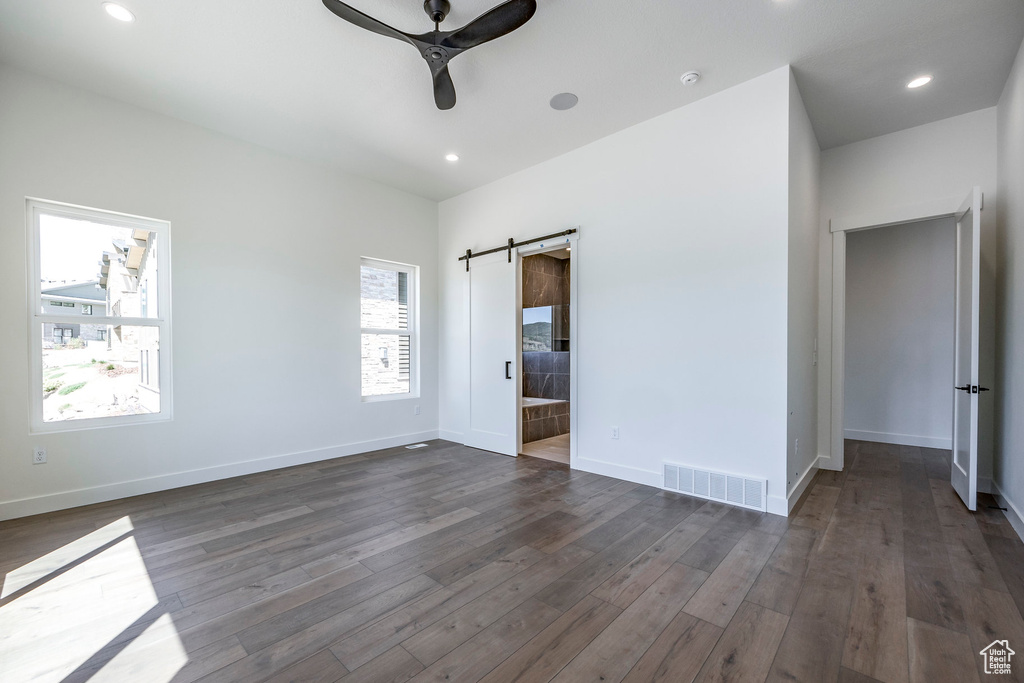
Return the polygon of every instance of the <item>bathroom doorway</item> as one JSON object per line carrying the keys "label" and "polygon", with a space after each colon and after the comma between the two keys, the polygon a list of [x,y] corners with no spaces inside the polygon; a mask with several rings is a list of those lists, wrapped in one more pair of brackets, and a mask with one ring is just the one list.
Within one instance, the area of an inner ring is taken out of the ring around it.
{"label": "bathroom doorway", "polygon": [[570,302],[572,295],[571,244],[554,249],[523,256],[521,260],[522,314],[521,384],[522,388],[520,417],[521,454],[566,464],[570,463],[571,441],[571,374],[573,365],[570,352],[572,330]]}

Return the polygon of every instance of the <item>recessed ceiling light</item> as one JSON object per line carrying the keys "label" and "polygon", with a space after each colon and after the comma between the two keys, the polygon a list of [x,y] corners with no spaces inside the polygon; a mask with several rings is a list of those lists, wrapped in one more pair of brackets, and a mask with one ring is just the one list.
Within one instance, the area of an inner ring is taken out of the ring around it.
{"label": "recessed ceiling light", "polygon": [[683,74],[680,78],[682,84],[689,86],[695,84],[700,80],[701,76],[700,72],[694,71],[690,71]]}
{"label": "recessed ceiling light", "polygon": [[135,18],[134,14],[126,8],[118,4],[110,2],[105,2],[103,6],[106,12],[112,17],[123,22],[133,22]]}
{"label": "recessed ceiling light", "polygon": [[576,106],[579,100],[577,96],[572,93],[566,92],[564,93],[556,94],[550,101],[550,106],[554,109],[560,111],[568,110]]}
{"label": "recessed ceiling light", "polygon": [[932,78],[931,76],[922,76],[912,80],[907,84],[907,88],[914,89],[921,87],[931,82]]}
{"label": "recessed ceiling light", "polygon": [[449,162],[456,162],[460,159],[459,155],[452,153],[450,153],[446,155],[445,159]]}

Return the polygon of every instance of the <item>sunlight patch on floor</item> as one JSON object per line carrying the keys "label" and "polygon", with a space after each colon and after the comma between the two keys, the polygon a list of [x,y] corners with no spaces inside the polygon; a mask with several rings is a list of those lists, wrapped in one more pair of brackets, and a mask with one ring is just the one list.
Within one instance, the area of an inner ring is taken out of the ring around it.
{"label": "sunlight patch on floor", "polygon": [[102,661],[117,653],[91,680],[145,681],[149,683],[167,683],[187,663],[187,656],[169,615],[146,615],[159,603],[134,536],[122,537],[133,528],[128,518],[123,518],[7,574],[4,585],[4,598],[39,583],[0,607],[0,681],[58,682],[83,667],[94,668],[90,660]]}
{"label": "sunlight patch on floor", "polygon": [[123,517],[91,533],[61,547],[7,574],[0,599],[4,598],[32,583],[76,561],[133,530],[133,525],[128,517]]}

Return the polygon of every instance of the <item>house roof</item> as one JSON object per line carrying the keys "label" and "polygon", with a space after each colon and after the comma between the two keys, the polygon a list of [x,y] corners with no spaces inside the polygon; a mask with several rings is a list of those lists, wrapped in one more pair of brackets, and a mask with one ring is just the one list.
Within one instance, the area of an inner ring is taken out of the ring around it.
{"label": "house roof", "polygon": [[43,295],[49,298],[63,298],[86,299],[101,302],[105,302],[105,293],[98,287],[99,281],[90,281],[56,286],[44,286],[41,291]]}

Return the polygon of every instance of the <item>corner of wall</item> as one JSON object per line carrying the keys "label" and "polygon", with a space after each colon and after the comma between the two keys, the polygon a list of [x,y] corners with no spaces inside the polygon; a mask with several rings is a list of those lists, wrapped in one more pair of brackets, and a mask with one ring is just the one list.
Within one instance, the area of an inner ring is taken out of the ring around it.
{"label": "corner of wall", "polygon": [[787,371],[787,453],[786,462],[787,500],[813,470],[817,461],[818,388],[816,355],[818,318],[820,154],[820,148],[793,72],[789,69],[788,186],[788,282],[787,331],[788,336]]}
{"label": "corner of wall", "polygon": [[1022,44],[1000,97],[996,113],[997,181],[996,250],[997,254],[996,275],[996,374],[992,393],[994,406],[993,489],[1018,535],[1024,537],[1024,426],[1019,418],[1024,402],[1024,315],[1024,189],[1024,121],[1024,44]]}

